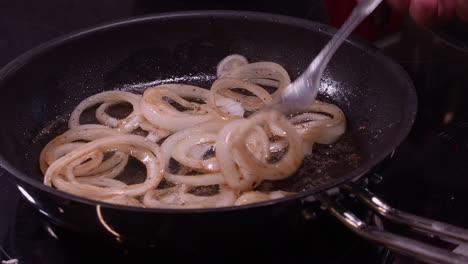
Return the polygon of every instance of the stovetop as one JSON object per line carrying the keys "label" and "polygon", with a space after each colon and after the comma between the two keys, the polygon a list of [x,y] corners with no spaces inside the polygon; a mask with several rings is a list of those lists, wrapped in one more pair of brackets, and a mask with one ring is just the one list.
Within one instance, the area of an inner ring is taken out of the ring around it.
{"label": "stovetop", "polygon": [[[468,103],[468,52],[434,35],[431,31],[406,22],[402,30],[377,41],[376,45],[405,68],[413,80],[418,92],[419,105],[417,121],[409,136],[381,171],[372,176],[370,188],[393,206],[417,214],[468,228],[468,212],[465,206],[468,200]],[[19,264],[44,263],[144,263],[167,259],[198,261],[241,261],[247,259],[275,262],[360,263],[388,263],[403,264],[419,262],[390,252],[384,248],[359,238],[325,213],[303,222],[299,232],[286,239],[278,236],[278,245],[266,248],[261,245],[246,252],[212,252],[208,249],[196,249],[184,247],[170,249],[161,244],[155,248],[131,248],[114,245],[104,245],[70,233],[50,224],[20,196],[10,178],[0,172],[0,260],[19,259]],[[140,0],[82,2],[70,0],[54,0],[45,5],[40,1],[20,0],[0,3],[0,31],[4,37],[0,40],[0,50],[7,51],[0,54],[0,67],[24,51],[48,39],[83,27],[110,20],[159,11],[191,9],[185,1],[158,2],[159,8],[152,1]],[[254,2],[248,7],[233,4],[227,9],[247,9],[288,14],[322,22],[328,21],[320,1],[312,1],[303,8],[292,6],[288,9],[272,6],[270,10]],[[199,8],[221,9],[226,8],[216,1],[199,1]],[[376,220],[375,216],[365,210],[361,213],[370,221]],[[362,206],[351,200],[349,206],[362,210]],[[318,229],[316,222],[318,218],[321,223]],[[397,231],[406,231],[397,227]]]}
{"label": "stovetop", "polygon": [[[4,252],[0,253],[0,259],[18,259],[20,264],[28,264],[32,263],[43,264],[65,263],[69,264],[88,263],[148,263],[158,260],[178,259],[176,261],[216,262],[223,261],[242,261],[248,258],[251,261],[259,261],[273,263],[309,263],[314,260],[323,263],[362,263],[366,264],[379,263],[385,258],[387,251],[353,235],[342,226],[337,224],[332,217],[321,216],[320,227],[305,220],[300,233],[296,233],[286,239],[278,236],[278,241],[267,246],[245,247],[241,246],[233,248],[233,244],[227,244],[224,251],[212,250],[202,245],[198,246],[185,246],[182,241],[180,247],[168,246],[162,244],[146,248],[106,244],[88,239],[61,229],[50,223],[24,200],[19,200],[13,207],[9,228],[3,235],[2,243]],[[328,234],[318,241],[316,235],[319,231]],[[227,242],[220,240],[221,244]]]}

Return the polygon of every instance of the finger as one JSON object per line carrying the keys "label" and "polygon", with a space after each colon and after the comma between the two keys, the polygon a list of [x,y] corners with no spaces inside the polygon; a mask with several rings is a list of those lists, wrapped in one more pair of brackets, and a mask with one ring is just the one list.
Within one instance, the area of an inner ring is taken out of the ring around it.
{"label": "finger", "polygon": [[409,11],[414,20],[418,23],[423,24],[430,24],[434,23],[437,19],[438,15],[438,0],[412,0],[409,7]]}
{"label": "finger", "polygon": [[459,17],[463,20],[468,22],[468,0],[457,0],[456,3],[456,12]]}
{"label": "finger", "polygon": [[406,13],[408,11],[410,3],[410,0],[387,0],[388,4],[394,9],[402,13]]}
{"label": "finger", "polygon": [[439,0],[438,3],[437,18],[437,22],[440,22],[445,21],[449,19],[455,15],[456,3],[457,0]]}

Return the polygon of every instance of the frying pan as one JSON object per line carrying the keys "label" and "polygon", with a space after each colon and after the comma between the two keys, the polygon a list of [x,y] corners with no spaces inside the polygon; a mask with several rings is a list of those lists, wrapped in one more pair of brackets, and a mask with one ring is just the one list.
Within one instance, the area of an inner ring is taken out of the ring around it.
{"label": "frying pan", "polygon": [[317,200],[353,231],[367,238],[384,244],[393,249],[416,257],[441,263],[466,263],[467,258],[406,238],[383,231],[366,224],[345,209],[336,201],[334,193],[340,188],[355,195],[383,215],[403,223],[412,223],[415,228],[429,232],[432,228],[436,235],[454,240],[466,240],[467,236],[462,229],[418,217],[393,209],[353,182],[363,177],[398,146],[411,129],[416,113],[417,98],[411,81],[401,68],[369,45],[357,39],[350,39],[339,49],[325,72],[320,93],[323,98],[336,104],[344,111],[348,121],[348,133],[357,148],[362,160],[358,167],[334,173],[317,180],[315,185],[308,185],[299,193],[277,200],[235,207],[203,209],[161,209],[135,208],[98,202],[68,194],[43,185],[38,160],[40,150],[53,135],[47,135],[47,131],[55,131],[59,122],[83,99],[98,92],[117,89],[136,90],[164,82],[179,81],[207,87],[213,81],[216,64],[227,55],[235,53],[244,55],[251,61],[270,60],[283,65],[295,79],[336,30],[326,26],[295,18],[261,13],[225,11],[197,11],[195,12],[169,13],[116,22],[81,31],[49,42],[26,53],[3,68],[0,73],[0,86],[3,102],[0,106],[0,120],[3,126],[0,132],[0,165],[13,176],[22,195],[56,225],[104,240],[109,238],[124,243],[162,243],[215,236],[231,240],[259,237],[285,232],[294,224],[302,209],[312,200]]}

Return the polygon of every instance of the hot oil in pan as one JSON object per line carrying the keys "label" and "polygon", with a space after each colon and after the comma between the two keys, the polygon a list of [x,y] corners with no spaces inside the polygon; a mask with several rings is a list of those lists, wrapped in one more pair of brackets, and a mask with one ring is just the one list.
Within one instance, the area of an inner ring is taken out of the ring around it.
{"label": "hot oil in pan", "polygon": [[[281,190],[291,192],[299,192],[314,188],[327,183],[356,168],[360,165],[361,157],[357,150],[356,145],[350,132],[347,132],[342,138],[332,145],[314,144],[312,154],[305,156],[303,163],[297,172],[284,180],[274,181],[267,180],[262,182],[256,189],[260,191],[268,191]],[[128,184],[133,184],[143,182],[146,175],[145,167],[138,161],[130,156],[129,162],[123,173],[116,178]],[[34,141],[39,144],[41,149],[51,140],[67,130],[68,117],[58,119],[41,132]],[[110,106],[106,112],[115,118],[125,118],[132,110],[131,104],[125,103]],[[218,193],[218,186],[201,186],[192,189],[190,192],[196,195],[203,196],[212,195]],[[95,117],[95,112],[97,105],[85,111],[82,115],[80,121],[81,124],[98,123]],[[158,188],[165,188],[173,185],[169,182],[163,181]],[[203,157],[206,159],[215,155],[215,150],[213,149]],[[146,137],[146,132],[141,130],[137,130],[132,132]],[[277,153],[276,156],[281,156],[281,153]],[[271,156],[274,160],[275,153]]]}
{"label": "hot oil in pan", "polygon": [[344,174],[356,169],[361,164],[361,156],[359,155],[351,133],[347,132],[338,141],[331,145],[314,144],[312,154],[304,157],[303,163],[297,172],[284,180],[274,181],[264,181],[256,188],[261,191],[266,191],[281,190],[291,192],[299,192],[318,187],[334,180]]}

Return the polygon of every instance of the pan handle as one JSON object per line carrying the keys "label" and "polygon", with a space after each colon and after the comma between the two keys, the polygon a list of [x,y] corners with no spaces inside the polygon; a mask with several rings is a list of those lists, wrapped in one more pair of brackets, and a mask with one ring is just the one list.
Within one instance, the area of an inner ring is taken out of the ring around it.
{"label": "pan handle", "polygon": [[435,235],[449,242],[462,243],[468,243],[468,230],[445,223],[429,219],[405,212],[391,207],[367,189],[359,186],[354,183],[349,183],[343,187],[380,215],[388,219],[407,226],[411,228],[429,235]]}
{"label": "pan handle", "polygon": [[439,248],[419,241],[385,231],[369,225],[362,221],[351,212],[343,207],[336,201],[323,192],[314,196],[327,208],[327,210],[352,231],[362,237],[382,244],[393,250],[403,254],[408,255],[427,262],[432,263],[455,264],[468,263],[468,257],[454,253],[448,250]]}

